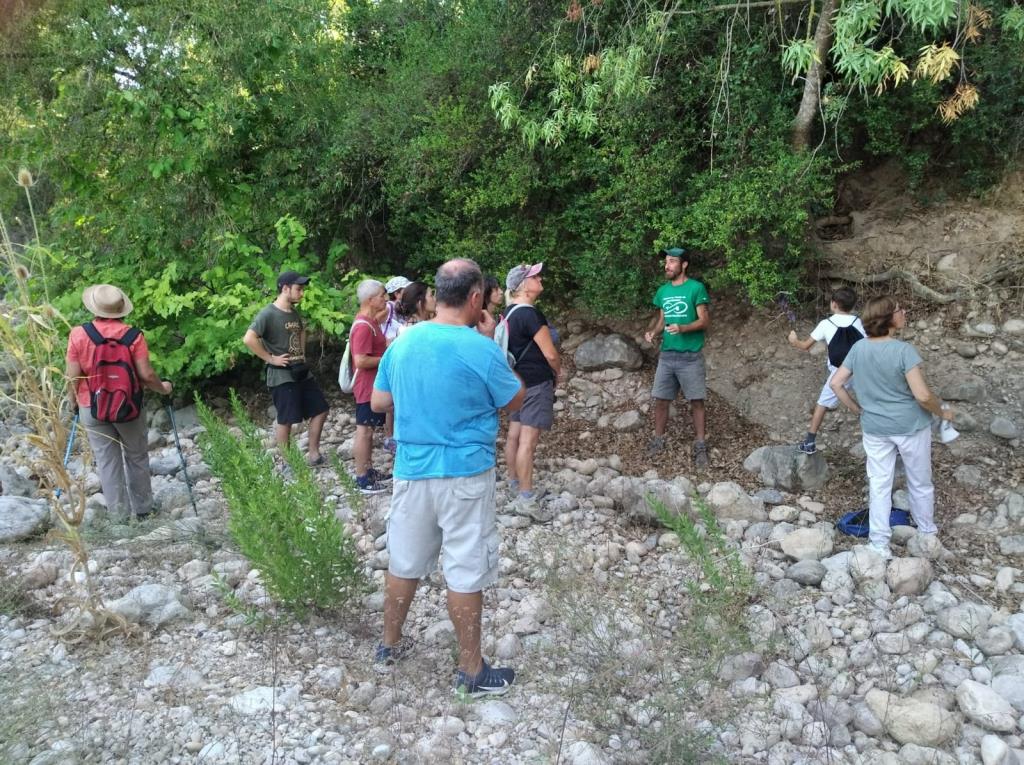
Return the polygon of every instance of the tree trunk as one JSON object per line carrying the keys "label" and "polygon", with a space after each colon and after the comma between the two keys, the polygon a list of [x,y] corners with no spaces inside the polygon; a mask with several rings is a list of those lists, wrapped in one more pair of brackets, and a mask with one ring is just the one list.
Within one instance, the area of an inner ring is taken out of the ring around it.
{"label": "tree trunk", "polygon": [[807,73],[801,101],[798,112],[793,124],[792,145],[795,151],[805,151],[810,143],[811,130],[819,109],[822,75],[825,69],[833,35],[833,17],[836,7],[836,0],[824,0],[814,35],[815,57]]}

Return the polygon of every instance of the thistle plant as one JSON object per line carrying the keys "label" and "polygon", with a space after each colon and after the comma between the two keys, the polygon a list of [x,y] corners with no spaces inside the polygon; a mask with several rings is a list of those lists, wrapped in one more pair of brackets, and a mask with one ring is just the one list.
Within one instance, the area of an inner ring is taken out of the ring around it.
{"label": "thistle plant", "polygon": [[69,437],[68,384],[63,367],[63,345],[69,326],[67,320],[48,300],[44,267],[53,254],[40,244],[30,191],[34,181],[30,172],[22,168],[17,177],[18,184],[24,188],[29,203],[34,239],[26,245],[14,243],[4,217],[0,213],[0,261],[4,270],[4,293],[0,303],[0,345],[6,358],[6,371],[12,385],[9,390],[0,389],[0,402],[24,413],[29,432],[26,437],[31,449],[32,468],[47,494],[56,523],[51,535],[64,543],[72,554],[73,563],[68,582],[80,578],[84,587],[73,596],[71,618],[55,633],[71,642],[128,631],[128,622],[105,608],[92,580],[88,567],[89,553],[80,531],[86,510],[84,485],[67,470],[63,460]]}

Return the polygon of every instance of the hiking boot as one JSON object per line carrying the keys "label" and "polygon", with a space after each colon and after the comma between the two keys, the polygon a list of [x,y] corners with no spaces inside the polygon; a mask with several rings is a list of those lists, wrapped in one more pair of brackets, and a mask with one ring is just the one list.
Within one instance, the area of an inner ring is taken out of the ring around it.
{"label": "hiking boot", "polygon": [[662,451],[665,447],[665,438],[662,436],[656,436],[651,439],[648,445],[646,452],[648,457],[652,457]]}
{"label": "hiking boot", "polygon": [[489,695],[502,695],[509,690],[515,679],[515,672],[510,668],[492,668],[483,660],[481,671],[475,675],[470,675],[461,670],[457,671],[454,687],[456,693],[463,693],[472,698],[478,698]]}
{"label": "hiking boot", "polygon": [[356,486],[360,493],[367,495],[372,495],[386,492],[390,490],[381,483],[373,479],[372,474],[368,472],[367,475],[356,477]]}
{"label": "hiking boot", "polygon": [[385,646],[382,642],[377,645],[373,665],[375,670],[379,673],[385,673],[399,661],[406,656],[412,653],[415,647],[414,641],[410,638],[403,636],[394,646]]}
{"label": "hiking boot", "polygon": [[699,470],[706,469],[709,465],[709,461],[706,444],[701,441],[699,442],[695,442],[693,447],[694,465]]}
{"label": "hiking boot", "polygon": [[797,450],[806,455],[814,455],[817,451],[816,442],[804,440],[797,444]]}
{"label": "hiking boot", "polygon": [[536,497],[527,497],[519,496],[508,505],[509,509],[512,513],[528,517],[538,523],[546,523],[553,520],[554,514],[540,503]]}

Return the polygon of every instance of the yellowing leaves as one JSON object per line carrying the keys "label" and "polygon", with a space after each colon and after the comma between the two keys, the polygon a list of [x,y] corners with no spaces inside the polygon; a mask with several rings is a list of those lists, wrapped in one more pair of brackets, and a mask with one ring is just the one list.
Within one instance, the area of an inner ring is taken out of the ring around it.
{"label": "yellowing leaves", "polygon": [[989,11],[977,5],[971,4],[968,7],[967,22],[964,29],[964,37],[967,42],[975,43],[981,39],[983,30],[991,26],[992,22],[992,17]]}
{"label": "yellowing leaves", "polygon": [[960,56],[947,42],[939,46],[932,44],[922,47],[919,52],[919,59],[914,71],[914,79],[928,79],[933,83],[937,84],[947,79],[955,66],[960,60]]}
{"label": "yellowing leaves", "polygon": [[950,98],[940,103],[937,110],[944,123],[951,123],[976,106],[979,100],[979,95],[977,89],[969,83],[961,83]]}

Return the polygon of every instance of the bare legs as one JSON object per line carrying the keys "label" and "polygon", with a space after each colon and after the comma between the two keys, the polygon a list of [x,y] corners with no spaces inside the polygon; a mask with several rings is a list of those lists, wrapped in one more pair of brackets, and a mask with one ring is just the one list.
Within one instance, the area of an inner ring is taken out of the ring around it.
{"label": "bare legs", "polygon": [[520,423],[512,422],[509,427],[505,448],[505,457],[508,470],[509,478],[519,482],[519,491],[528,492],[533,490],[533,466],[536,449],[540,438],[541,430],[531,426],[525,426]]}
{"label": "bare legs", "polygon": [[809,433],[813,434],[817,434],[823,422],[825,416],[828,410],[823,406],[818,403],[815,407],[808,430]]}
{"label": "bare legs", "polygon": [[[701,442],[705,440],[706,409],[704,400],[694,400],[689,402],[693,419],[695,440]],[[671,401],[664,399],[654,399],[655,437],[664,437],[666,431]]]}
{"label": "bare legs", "polygon": [[354,439],[353,450],[353,454],[355,465],[355,471],[357,476],[362,476],[366,475],[371,466],[371,462],[373,441],[373,428],[369,426],[357,425]]}
{"label": "bare legs", "polygon": [[322,431],[328,415],[327,411],[317,415],[310,419],[308,429],[308,447],[307,451],[309,459],[313,461],[317,460],[320,456],[320,443]]}
{"label": "bare legs", "polygon": [[[454,626],[459,649],[459,669],[470,675],[477,675],[482,670],[481,640],[482,592],[458,593],[448,589],[447,594],[449,616]],[[403,626],[418,584],[418,580],[400,578],[388,573],[386,579],[384,614],[384,635],[383,644],[390,647],[398,644],[401,639]]]}

